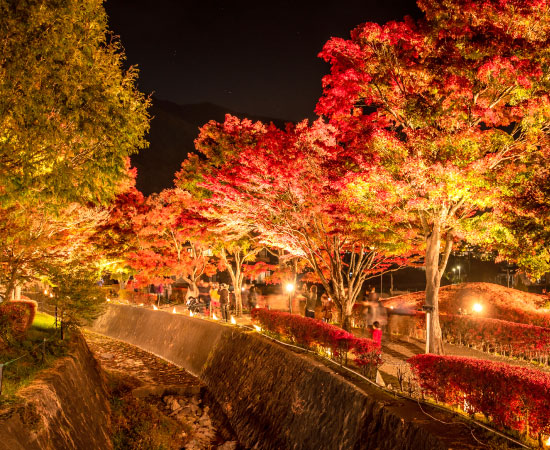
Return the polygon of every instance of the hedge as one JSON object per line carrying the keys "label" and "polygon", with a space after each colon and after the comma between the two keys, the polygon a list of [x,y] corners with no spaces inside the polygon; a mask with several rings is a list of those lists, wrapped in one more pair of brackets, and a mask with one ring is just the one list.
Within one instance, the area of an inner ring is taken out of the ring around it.
{"label": "hedge", "polygon": [[507,428],[526,433],[536,438],[539,433],[550,434],[550,374],[534,369],[472,358],[426,354],[413,356],[408,361],[422,389],[437,400],[452,405],[456,405],[470,414],[481,413],[500,428]]}
{"label": "hedge", "polygon": [[290,338],[297,344],[309,349],[314,349],[318,348],[329,349],[334,357],[345,357],[350,350],[354,356],[353,363],[367,371],[375,370],[382,362],[381,350],[378,344],[371,339],[357,337],[336,326],[318,320],[284,312],[262,309],[253,309],[252,313],[253,319],[259,322],[264,330]]}

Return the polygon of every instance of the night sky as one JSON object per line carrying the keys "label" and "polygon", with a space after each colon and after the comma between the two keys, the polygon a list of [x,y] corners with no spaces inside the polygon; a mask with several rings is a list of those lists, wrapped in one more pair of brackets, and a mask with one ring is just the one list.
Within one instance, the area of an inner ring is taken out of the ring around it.
{"label": "night sky", "polygon": [[315,105],[321,94],[321,77],[329,71],[329,66],[316,56],[331,36],[348,38],[351,29],[366,21],[386,22],[390,20],[400,20],[404,15],[421,16],[414,0],[393,0],[333,1],[329,7],[321,6],[321,2],[301,1],[233,1],[201,0],[197,1],[177,0],[107,0],[105,5],[109,18],[109,28],[121,38],[129,64],[137,64],[140,69],[139,88],[146,93],[153,93],[158,98],[182,104],[211,102],[238,112],[295,121],[312,116]]}

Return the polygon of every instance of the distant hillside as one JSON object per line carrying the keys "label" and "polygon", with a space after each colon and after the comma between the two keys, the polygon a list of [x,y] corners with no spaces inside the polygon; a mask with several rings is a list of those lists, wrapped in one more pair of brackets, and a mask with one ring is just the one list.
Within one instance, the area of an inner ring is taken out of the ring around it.
{"label": "distant hillside", "polygon": [[174,175],[179,169],[188,152],[194,150],[194,141],[198,134],[199,128],[210,120],[223,121],[226,114],[231,114],[241,118],[247,117],[254,120],[261,120],[267,123],[272,121],[279,126],[284,125],[284,121],[280,120],[253,116],[235,112],[223,107],[209,103],[203,103],[187,105],[180,105],[170,102],[154,98],[150,113],[152,117],[150,132],[148,138],[150,144],[149,148],[132,157],[132,163],[138,169],[137,188],[147,195],[153,192],[159,192],[164,189],[172,186]]}

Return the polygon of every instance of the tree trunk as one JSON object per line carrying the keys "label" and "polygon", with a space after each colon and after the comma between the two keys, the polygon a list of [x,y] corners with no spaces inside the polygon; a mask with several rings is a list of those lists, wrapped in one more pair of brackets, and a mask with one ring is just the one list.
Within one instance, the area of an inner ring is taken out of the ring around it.
{"label": "tree trunk", "polygon": [[350,301],[347,297],[342,303],[341,314],[342,312],[342,320],[341,318],[342,327],[345,331],[352,332],[352,321],[353,309],[354,301]]}
{"label": "tree trunk", "polygon": [[428,353],[444,354],[441,329],[439,321],[439,311],[438,300],[441,276],[439,265],[441,242],[441,231],[439,225],[434,225],[431,234],[427,237],[426,244],[425,266],[426,270],[426,289],[425,291],[426,305],[432,309],[430,314],[429,333],[426,337],[429,341]]}

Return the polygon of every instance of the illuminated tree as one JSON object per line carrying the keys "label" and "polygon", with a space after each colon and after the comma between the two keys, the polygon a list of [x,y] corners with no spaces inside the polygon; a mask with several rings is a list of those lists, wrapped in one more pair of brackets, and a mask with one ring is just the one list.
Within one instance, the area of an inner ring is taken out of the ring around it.
{"label": "illuminated tree", "polygon": [[499,205],[499,214],[493,226],[500,227],[500,232],[495,239],[493,246],[495,250],[499,252],[499,258],[516,263],[520,269],[524,271],[532,277],[537,278],[550,271],[550,169],[547,164],[547,159],[542,157],[535,159],[521,170],[520,168],[514,173],[510,191],[507,194],[506,200]]}
{"label": "illuminated tree", "polygon": [[128,168],[128,181],[121,188],[122,192],[117,195],[115,199],[108,207],[109,215],[106,222],[98,226],[91,240],[102,256],[101,266],[112,277],[118,280],[120,289],[124,288],[129,278],[133,273],[133,269],[127,264],[126,256],[129,252],[138,250],[138,239],[137,230],[134,224],[134,220],[138,215],[146,213],[147,207],[144,196],[135,186],[137,170]]}
{"label": "illuminated tree", "polygon": [[162,283],[169,282],[170,277],[175,276],[181,278],[194,289],[197,282],[202,275],[210,276],[217,272],[217,267],[210,251],[210,237],[206,229],[201,226],[201,218],[194,211],[195,202],[188,193],[178,189],[168,189],[148,198],[146,211],[133,217],[133,223],[137,236],[137,249],[127,253],[128,262],[132,268],[136,270],[136,278],[143,283]]}
{"label": "illuminated tree", "polygon": [[51,283],[50,277],[52,272],[57,272],[60,268],[79,258],[82,266],[93,266],[99,278],[97,263],[99,258],[94,246],[89,241],[98,225],[106,220],[107,211],[101,208],[87,208],[75,203],[53,214],[47,208],[12,206],[0,210],[0,239],[3,243],[0,247],[0,285],[3,289],[2,297],[9,300],[16,285],[32,280],[40,279]]}
{"label": "illuminated tree", "polygon": [[90,202],[104,202],[113,198],[119,188],[121,179],[126,175],[125,162],[128,155],[146,146],[144,135],[148,128],[147,99],[134,87],[138,71],[134,68],[125,71],[122,66],[124,58],[119,41],[107,33],[107,19],[101,0],[31,0],[23,2],[0,0],[0,206],[34,199],[39,196],[46,198],[49,203],[67,201]]}
{"label": "illuminated tree", "polygon": [[[475,233],[475,224],[483,224],[482,214],[489,214],[503,201],[513,174],[529,158],[548,149],[549,118],[550,114],[548,48],[550,14],[549,1],[529,0],[523,1],[419,0],[418,4],[425,14],[425,18],[416,22],[407,17],[403,22],[391,22],[385,25],[367,23],[355,28],[349,40],[333,38],[324,47],[321,56],[332,64],[331,74],[323,79],[324,93],[316,109],[340,130],[339,139],[344,149],[340,157],[350,169],[350,194],[358,199],[357,211],[363,210],[375,220],[385,219],[389,227],[407,239],[415,239],[424,251],[426,274],[426,305],[433,309],[429,351],[442,353],[441,333],[438,317],[438,294],[441,279],[454,243]],[[488,238],[496,230],[485,230]]]}
{"label": "illuminated tree", "polygon": [[176,181],[181,187],[189,187],[203,196],[205,214],[215,219],[229,230],[242,234],[247,233],[259,244],[284,250],[307,261],[343,313],[343,326],[349,329],[353,306],[365,280],[377,272],[387,269],[398,260],[390,255],[404,248],[383,234],[378,234],[374,223],[370,229],[357,226],[357,216],[351,216],[345,197],[340,195],[337,185],[343,181],[338,178],[339,163],[333,156],[337,144],[332,134],[332,128],[319,121],[309,128],[307,122],[285,130],[228,116],[223,124],[211,122],[203,127],[195,144],[205,157],[205,161],[192,157],[184,163]]}

